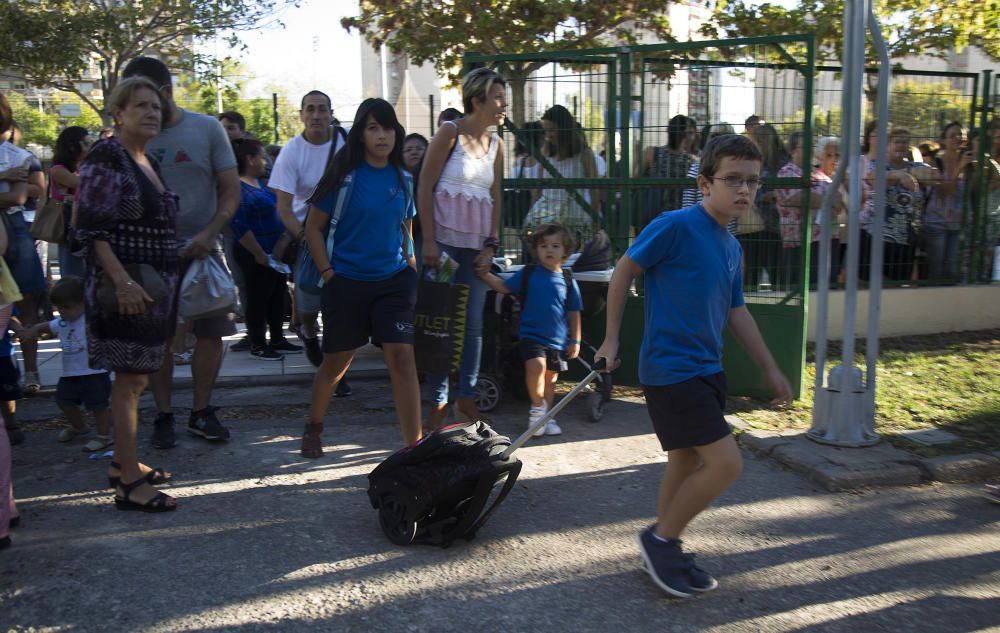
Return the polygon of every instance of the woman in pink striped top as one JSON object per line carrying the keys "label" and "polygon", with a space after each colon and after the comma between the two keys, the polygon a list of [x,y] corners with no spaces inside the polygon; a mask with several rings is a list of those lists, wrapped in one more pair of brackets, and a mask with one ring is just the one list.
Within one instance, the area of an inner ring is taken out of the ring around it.
{"label": "woman in pink striped top", "polygon": [[[463,101],[466,114],[462,119],[444,123],[432,139],[425,156],[418,189],[417,206],[423,232],[423,266],[436,267],[443,252],[460,264],[454,282],[470,285],[464,346],[460,363],[456,402],[460,414],[472,420],[480,415],[474,401],[482,344],[482,319],[487,286],[476,274],[477,270],[488,270],[497,248],[501,208],[500,189],[504,150],[502,140],[489,128],[503,124],[506,110],[506,82],[497,72],[481,67],[463,77]],[[437,428],[445,418],[448,399],[448,375],[433,375],[426,378],[432,406],[426,425],[428,429]]]}

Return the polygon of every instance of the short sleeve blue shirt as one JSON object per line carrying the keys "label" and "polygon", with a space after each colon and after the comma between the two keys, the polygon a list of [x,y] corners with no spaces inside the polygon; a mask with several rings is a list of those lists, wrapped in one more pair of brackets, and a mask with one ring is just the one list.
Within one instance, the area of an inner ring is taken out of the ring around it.
{"label": "short sleeve blue shirt", "polygon": [[[401,223],[414,217],[416,212],[413,200],[408,200],[402,175],[390,164],[383,168],[374,168],[364,161],[354,174],[351,198],[347,201],[335,233],[332,266],[337,275],[361,281],[378,281],[390,278],[408,265],[405,255]],[[339,191],[334,190],[313,204],[318,208],[332,216]]]}
{"label": "short sleeve blue shirt", "polygon": [[711,375],[722,371],[722,335],[731,309],[744,305],[741,264],[742,250],[736,239],[699,204],[681,210],[663,213],[652,221],[640,234],[626,254],[644,270],[645,306],[645,330],[640,352],[639,375],[641,384],[655,386],[675,384],[694,377]]}
{"label": "short sleeve blue shirt", "polygon": [[[549,348],[565,351],[568,335],[567,313],[582,310],[582,301],[579,288],[574,280],[571,288],[567,288],[566,281],[562,272],[553,272],[541,266],[536,266],[528,281],[527,301],[520,316],[520,337],[537,342]],[[520,269],[504,282],[510,293],[521,294],[523,286],[522,282],[524,269]]]}

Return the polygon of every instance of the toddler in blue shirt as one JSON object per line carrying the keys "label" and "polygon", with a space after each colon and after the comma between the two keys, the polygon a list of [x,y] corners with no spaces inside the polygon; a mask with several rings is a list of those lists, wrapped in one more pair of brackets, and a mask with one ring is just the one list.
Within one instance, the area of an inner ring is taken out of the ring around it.
{"label": "toddler in blue shirt", "polygon": [[[560,370],[566,370],[565,360],[577,358],[580,348],[582,300],[578,286],[569,274],[563,272],[562,266],[573,249],[573,238],[566,228],[557,224],[544,224],[531,235],[531,246],[539,265],[529,265],[518,271],[505,281],[490,272],[483,275],[484,282],[497,293],[514,293],[522,296],[519,334],[521,355],[525,365],[525,381],[531,402],[529,425],[541,419],[553,404],[555,384]],[[563,432],[554,418],[535,432],[535,436],[558,435]]]}

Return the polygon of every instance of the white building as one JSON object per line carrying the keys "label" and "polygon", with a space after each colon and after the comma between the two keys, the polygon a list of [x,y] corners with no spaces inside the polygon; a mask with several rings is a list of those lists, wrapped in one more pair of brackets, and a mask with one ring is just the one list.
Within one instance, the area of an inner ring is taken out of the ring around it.
{"label": "white building", "polygon": [[385,99],[394,105],[399,120],[408,133],[416,132],[430,138],[434,130],[432,122],[444,108],[453,107],[462,110],[460,91],[446,87],[448,82],[439,76],[431,64],[413,65],[405,54],[396,54],[384,47],[378,51],[362,39],[361,43],[362,93],[363,98],[378,97]]}

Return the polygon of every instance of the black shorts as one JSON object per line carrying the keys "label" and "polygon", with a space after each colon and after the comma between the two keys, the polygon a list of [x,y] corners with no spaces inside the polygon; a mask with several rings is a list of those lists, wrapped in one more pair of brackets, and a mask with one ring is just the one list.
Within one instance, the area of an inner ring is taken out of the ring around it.
{"label": "black shorts", "polygon": [[409,265],[389,279],[378,281],[359,281],[336,275],[323,286],[320,297],[323,320],[323,332],[322,351],[327,354],[357,349],[374,339],[381,343],[399,343],[412,345],[414,341],[414,310],[417,288],[417,273]]}
{"label": "black shorts", "polygon": [[546,362],[546,371],[559,372],[567,370],[568,366],[566,362],[564,352],[551,348],[547,347],[540,343],[529,339],[521,339],[519,343],[519,348],[523,362],[535,358],[544,358]]}
{"label": "black shorts", "polygon": [[64,376],[59,379],[56,390],[56,403],[61,406],[78,406],[83,405],[89,412],[100,412],[108,409],[110,405],[111,387],[110,375],[106,372],[98,374],[92,374],[77,376]]}
{"label": "black shorts", "polygon": [[17,365],[11,356],[0,356],[0,401],[13,401],[22,398],[22,392],[20,384],[20,372]]}
{"label": "black shorts", "polygon": [[727,382],[723,371],[712,375],[697,377],[674,384],[663,386],[643,386],[648,411],[655,432],[664,451],[709,445],[729,435],[731,430],[724,417],[727,388]]}

